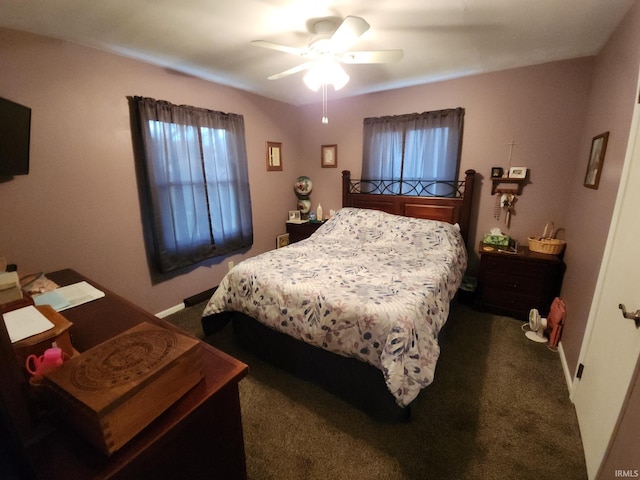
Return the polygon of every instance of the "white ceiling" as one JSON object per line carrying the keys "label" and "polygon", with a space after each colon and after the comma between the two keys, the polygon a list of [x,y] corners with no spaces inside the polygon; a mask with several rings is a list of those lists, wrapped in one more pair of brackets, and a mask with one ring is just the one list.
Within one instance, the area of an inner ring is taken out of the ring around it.
{"label": "white ceiling", "polygon": [[296,66],[304,60],[286,53],[252,46],[250,40],[263,40],[301,48],[306,47],[311,34],[308,28],[310,19],[352,15],[364,18],[372,27],[352,46],[353,50],[403,49],[405,57],[397,63],[378,65],[345,65],[352,80],[341,91],[330,94],[333,98],[356,95],[498,70],[597,54],[635,0],[389,0],[385,2],[370,0],[49,0],[1,0],[0,5],[0,26],[41,34],[105,50],[297,105],[319,101],[319,94],[304,87],[301,72],[279,80],[267,80],[268,76]]}

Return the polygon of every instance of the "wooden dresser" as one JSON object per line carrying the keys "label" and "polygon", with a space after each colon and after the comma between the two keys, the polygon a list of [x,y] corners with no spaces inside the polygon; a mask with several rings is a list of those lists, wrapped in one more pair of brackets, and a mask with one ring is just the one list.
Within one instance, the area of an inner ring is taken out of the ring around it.
{"label": "wooden dresser", "polygon": [[483,249],[484,245],[481,242],[479,251],[481,258],[477,293],[474,305],[478,308],[524,320],[528,319],[529,311],[533,308],[537,308],[542,316],[546,316],[555,297],[559,295],[566,266],[560,256],[536,253],[531,251],[526,247],[520,247],[517,254],[500,252],[497,248],[487,251]]}
{"label": "wooden dresser", "polygon": [[[223,478],[246,479],[245,456],[238,388],[238,382],[248,374],[248,367],[241,362],[205,343],[200,341],[204,378],[142,431],[111,456],[107,456],[69,429],[55,424],[41,426],[38,419],[32,419],[33,429],[41,431],[27,443],[12,450],[22,453],[16,463],[20,470],[18,478],[55,479],[174,479],[178,478],[201,479]],[[176,327],[150,314],[92,281],[71,270],[64,270],[46,275],[61,286],[85,280],[106,293],[105,297],[61,312],[71,323],[71,341],[76,349],[82,352],[142,322],[148,322],[179,331]]]}

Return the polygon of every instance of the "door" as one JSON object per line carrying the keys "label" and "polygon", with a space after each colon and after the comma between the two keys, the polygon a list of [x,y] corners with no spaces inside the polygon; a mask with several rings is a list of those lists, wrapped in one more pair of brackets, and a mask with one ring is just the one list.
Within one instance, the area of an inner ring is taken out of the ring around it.
{"label": "door", "polygon": [[640,331],[633,320],[624,319],[618,304],[624,304],[629,311],[634,312],[640,308],[640,254],[639,250],[640,224],[638,209],[640,202],[640,107],[636,103],[625,162],[622,173],[620,186],[587,327],[579,362],[584,366],[582,377],[574,381],[572,396],[575,406],[582,436],[589,479],[595,479],[603,463],[620,415],[624,410],[630,388],[636,380],[640,354]]}

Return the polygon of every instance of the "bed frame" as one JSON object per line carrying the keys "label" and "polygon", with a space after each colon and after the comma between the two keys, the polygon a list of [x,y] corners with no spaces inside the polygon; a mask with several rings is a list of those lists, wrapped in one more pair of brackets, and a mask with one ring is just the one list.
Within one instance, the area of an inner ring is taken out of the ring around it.
{"label": "bed frame", "polygon": [[[476,170],[468,169],[465,173],[465,179],[461,181],[422,181],[352,180],[350,171],[346,170],[342,172],[342,205],[344,206],[379,210],[394,214],[411,217],[437,220],[460,225],[461,233],[466,243],[468,240]],[[384,193],[399,189],[409,192],[404,195],[395,195]],[[445,196],[435,196],[430,193],[437,191],[444,191]],[[366,192],[377,191],[385,194]]]}
{"label": "bed frame", "polygon": [[[402,408],[397,405],[393,396],[387,389],[382,373],[377,368],[354,358],[344,357],[310,345],[271,329],[248,316],[238,312],[226,312],[203,318],[202,323],[205,334],[209,335],[220,329],[229,321],[233,322],[234,333],[242,346],[266,361],[291,373],[301,379],[311,381],[348,402],[377,420],[388,422],[407,421],[410,416],[410,406]],[[374,209],[405,216],[438,220],[460,225],[461,232],[466,242],[468,241],[473,193],[476,171],[467,169],[464,181],[411,183],[410,190],[415,194],[410,196],[367,193],[373,190],[386,191],[390,188],[397,188],[397,182],[376,182],[351,179],[350,172],[345,170],[342,174],[342,206]],[[436,187],[442,192],[442,185],[448,196],[416,196],[415,193],[428,193]]]}

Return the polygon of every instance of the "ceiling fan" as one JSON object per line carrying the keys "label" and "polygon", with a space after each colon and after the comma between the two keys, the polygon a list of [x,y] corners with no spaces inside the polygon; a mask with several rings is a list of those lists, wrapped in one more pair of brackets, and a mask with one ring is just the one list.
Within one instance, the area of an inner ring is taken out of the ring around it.
{"label": "ceiling fan", "polygon": [[349,77],[339,64],[377,64],[398,61],[403,57],[403,50],[349,51],[349,48],[371,27],[364,19],[354,16],[347,16],[336,28],[336,22],[331,19],[320,19],[312,25],[313,34],[306,48],[298,48],[286,46],[262,40],[257,40],[250,42],[256,46],[275,50],[302,57],[306,62],[282,72],[269,76],[268,80],[276,80],[302,71],[309,70],[304,82],[312,89],[316,91],[323,84],[332,83],[336,91],[349,81]]}

